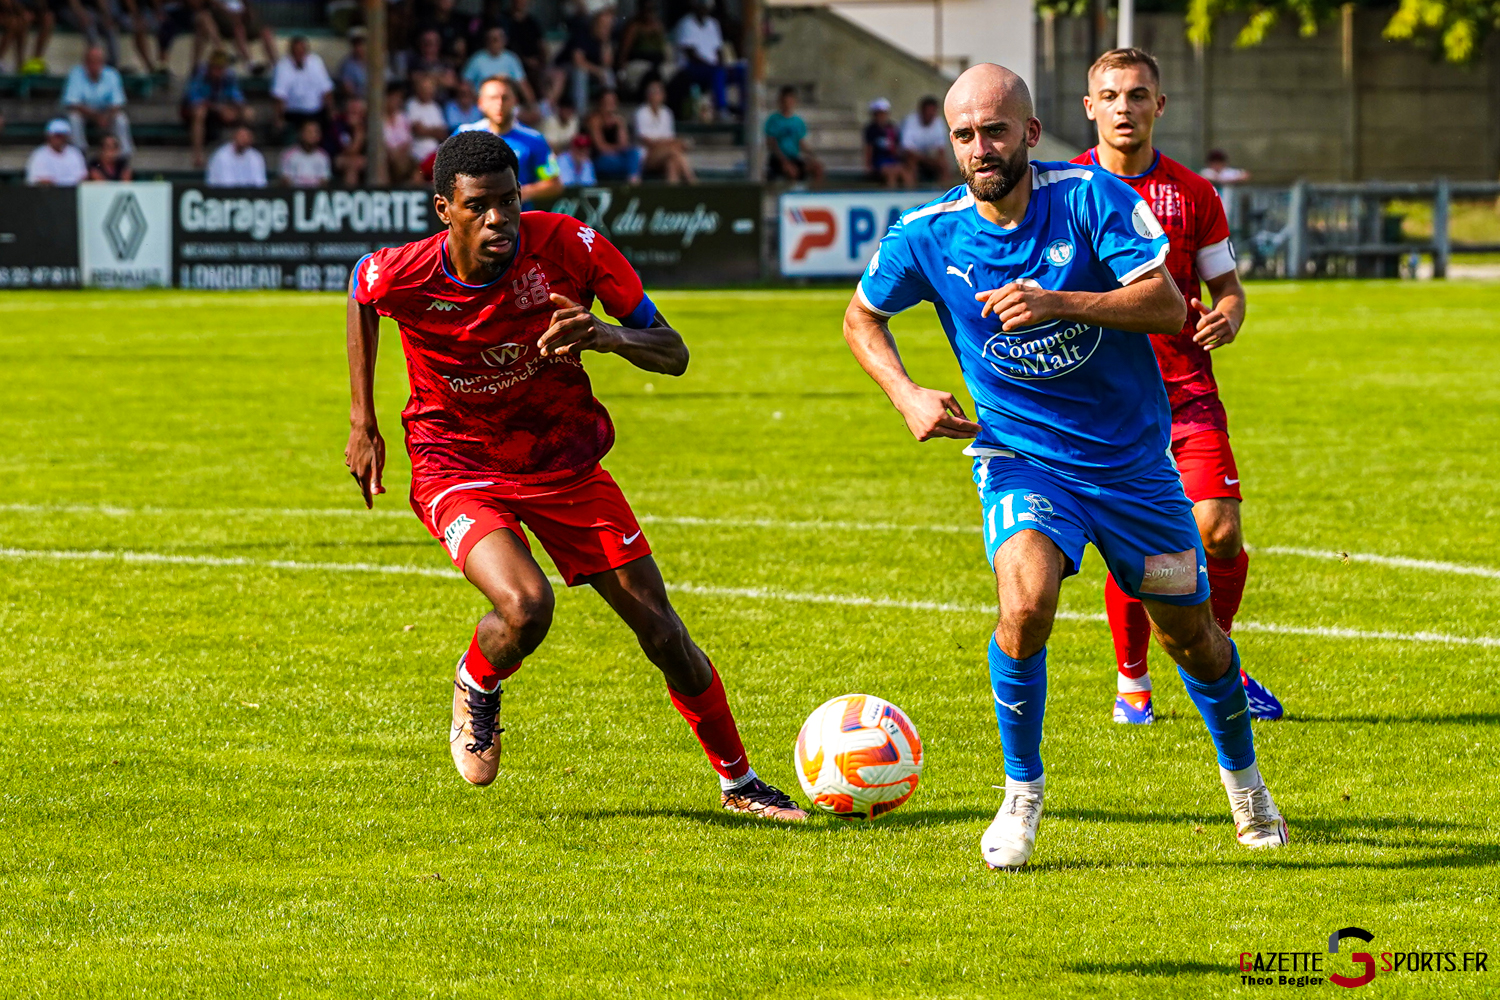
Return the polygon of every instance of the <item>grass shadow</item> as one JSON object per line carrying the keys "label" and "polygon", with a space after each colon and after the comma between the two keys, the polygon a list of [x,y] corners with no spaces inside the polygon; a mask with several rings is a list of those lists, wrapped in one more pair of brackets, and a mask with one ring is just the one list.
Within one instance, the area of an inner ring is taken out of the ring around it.
{"label": "grass shadow", "polygon": [[1376,715],[1372,714],[1336,716],[1287,715],[1273,724],[1279,725],[1291,723],[1316,724],[1427,724],[1450,725],[1500,725],[1500,713],[1490,712],[1427,715]]}
{"label": "grass shadow", "polygon": [[1157,960],[1151,961],[1117,962],[1088,962],[1076,963],[1065,967],[1068,972],[1092,975],[1153,977],[1174,977],[1184,975],[1223,974],[1235,971],[1232,965],[1202,962]]}
{"label": "grass shadow", "polygon": [[560,814],[552,811],[536,812],[536,819],[545,820],[561,815],[574,820],[650,819],[677,818],[724,827],[739,827],[746,824],[808,832],[838,829],[858,830],[894,827],[907,828],[977,822],[988,818],[990,814],[984,810],[948,809],[920,811],[901,811],[883,816],[874,821],[841,819],[819,812],[810,812],[806,823],[769,823],[755,817],[709,808],[663,807],[659,808],[633,807],[608,809],[590,809]]}

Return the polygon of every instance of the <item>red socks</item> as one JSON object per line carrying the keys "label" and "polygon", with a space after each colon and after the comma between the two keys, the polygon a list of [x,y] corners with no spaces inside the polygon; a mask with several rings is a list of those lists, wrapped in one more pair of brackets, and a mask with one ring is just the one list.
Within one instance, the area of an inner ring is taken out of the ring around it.
{"label": "red socks", "polygon": [[1109,575],[1106,582],[1106,606],[1108,620],[1116,653],[1118,669],[1117,690],[1126,693],[1152,690],[1147,667],[1147,653],[1151,635],[1149,619],[1141,602],[1127,595],[1120,589],[1113,576]]}
{"label": "red socks", "polygon": [[691,697],[667,687],[673,705],[689,724],[715,769],[723,779],[732,781],[746,776],[750,768],[720,677],[715,668],[710,686],[700,694]]}
{"label": "red socks", "polygon": [[1206,558],[1211,590],[1211,605],[1214,616],[1221,629],[1227,634],[1231,633],[1234,618],[1240,606],[1246,582],[1248,567],[1248,553],[1243,550],[1233,559]]}
{"label": "red socks", "polygon": [[477,629],[465,657],[465,671],[470,679],[475,685],[488,692],[494,691],[499,684],[519,670],[523,661],[519,661],[510,667],[498,668],[491,664],[480,648]]}

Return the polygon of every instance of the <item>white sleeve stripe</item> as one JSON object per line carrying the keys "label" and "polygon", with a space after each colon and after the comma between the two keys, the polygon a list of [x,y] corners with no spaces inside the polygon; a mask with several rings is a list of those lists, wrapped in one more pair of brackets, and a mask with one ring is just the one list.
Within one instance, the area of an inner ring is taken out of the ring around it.
{"label": "white sleeve stripe", "polygon": [[1169,251],[1169,245],[1164,245],[1154,259],[1143,264],[1119,278],[1121,286],[1126,286],[1134,282],[1164,263]]}
{"label": "white sleeve stripe", "polygon": [[1200,276],[1207,281],[1234,270],[1236,266],[1231,241],[1227,238],[1217,243],[1199,249],[1194,258]]}
{"label": "white sleeve stripe", "polygon": [[870,311],[883,317],[888,318],[895,314],[884,310],[872,304],[864,289],[862,281],[856,284],[857,296],[864,307]]}

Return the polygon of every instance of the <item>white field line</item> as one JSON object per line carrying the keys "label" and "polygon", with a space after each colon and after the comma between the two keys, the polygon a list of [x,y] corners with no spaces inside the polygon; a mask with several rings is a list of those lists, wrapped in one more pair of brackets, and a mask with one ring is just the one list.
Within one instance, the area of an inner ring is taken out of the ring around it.
{"label": "white field line", "polygon": [[[23,560],[114,562],[133,564],[175,565],[367,574],[462,579],[455,570],[431,567],[361,563],[311,562],[186,555],[130,551],[83,551],[0,548],[0,558]],[[863,596],[669,583],[666,589],[676,593],[725,598],[982,615],[995,613],[989,605],[904,600]],[[1362,641],[1377,640],[1500,648],[1500,637],[1460,636],[1431,632],[1370,631],[1338,627],[1306,627],[1247,621],[1235,623],[1239,631]],[[1067,621],[1104,622],[1103,614],[1059,611],[1056,618]]]}
{"label": "white field line", "polygon": [[[51,514],[94,514],[117,517],[142,516],[302,517],[354,517],[409,518],[413,516],[406,506],[368,510],[355,507],[341,508],[201,508],[127,507],[104,504],[14,504],[0,504],[0,512]],[[642,524],[766,529],[799,531],[922,532],[945,534],[979,534],[979,525],[904,524],[900,523],[814,520],[782,520],[763,518],[711,518],[646,514],[638,517]],[[1395,568],[1500,579],[1500,568],[1375,554],[1281,546],[1251,546],[1254,553],[1373,564]]]}

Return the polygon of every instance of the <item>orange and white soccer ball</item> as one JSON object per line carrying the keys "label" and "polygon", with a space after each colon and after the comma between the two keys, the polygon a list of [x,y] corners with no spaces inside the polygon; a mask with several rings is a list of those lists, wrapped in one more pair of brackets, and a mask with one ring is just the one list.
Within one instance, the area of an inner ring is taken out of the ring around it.
{"label": "orange and white soccer ball", "polygon": [[898,707],[876,696],[850,694],[829,700],[811,713],[798,735],[794,751],[794,765],[801,786],[815,807],[841,818],[873,818],[897,808],[911,796],[919,783],[923,759],[922,743],[914,725]]}

